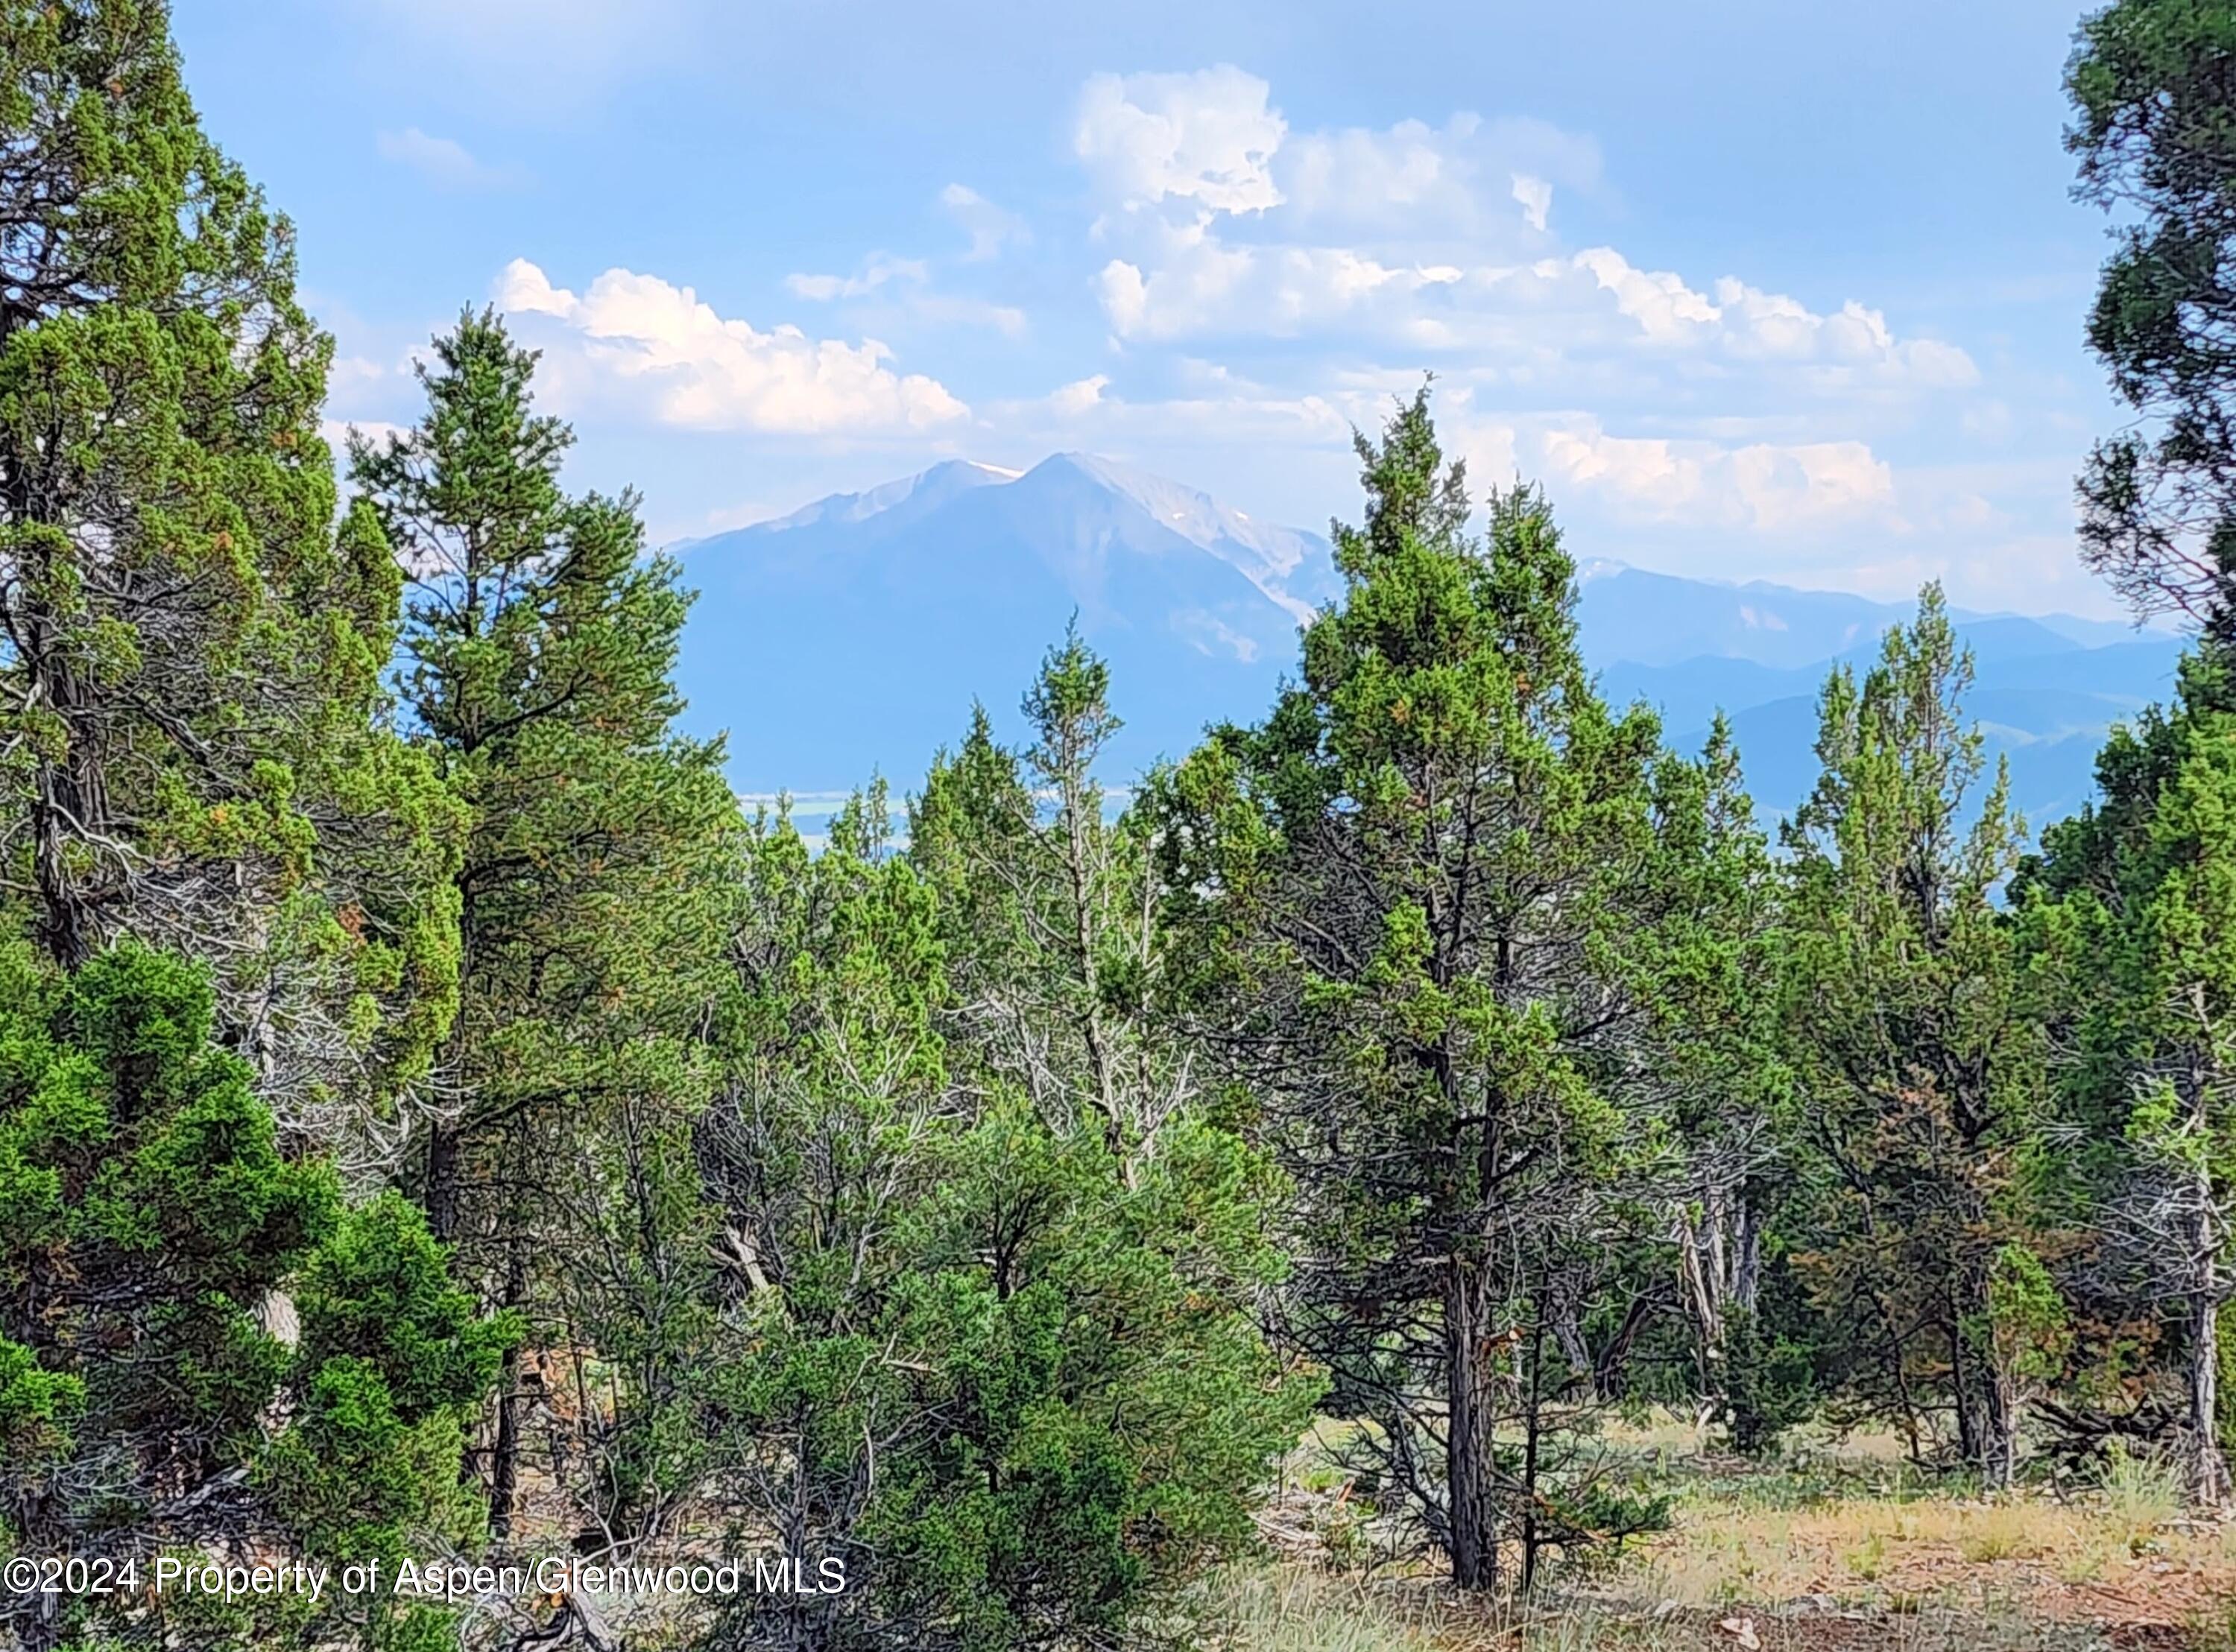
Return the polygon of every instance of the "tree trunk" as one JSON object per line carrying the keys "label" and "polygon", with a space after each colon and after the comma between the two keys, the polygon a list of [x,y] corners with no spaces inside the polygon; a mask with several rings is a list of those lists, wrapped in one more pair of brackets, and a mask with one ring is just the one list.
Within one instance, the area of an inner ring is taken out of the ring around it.
{"label": "tree trunk", "polygon": [[[515,1341],[503,1355],[497,1393],[497,1423],[492,1453],[490,1487],[490,1532],[500,1543],[511,1537],[516,1492],[520,1431],[519,1427],[520,1344]],[[510,1247],[503,1308],[508,1311],[518,1308],[525,1298],[526,1276],[523,1249],[516,1242]]]}
{"label": "tree trunk", "polygon": [[1520,1494],[1522,1518],[1522,1564],[1521,1590],[1525,1596],[1534,1590],[1536,1582],[1542,1537],[1538,1521],[1538,1477],[1541,1454],[1542,1356],[1545,1328],[1542,1297],[1533,1315],[1523,1390],[1524,1445]]}
{"label": "tree trunk", "polygon": [[87,963],[98,947],[91,897],[69,864],[73,849],[97,839],[109,827],[100,756],[93,748],[93,727],[82,674],[64,660],[50,657],[35,672],[34,696],[45,701],[62,725],[65,749],[60,762],[43,761],[38,764],[32,815],[34,876],[38,895],[37,940],[48,957],[67,970]]}
{"label": "tree trunk", "polygon": [[2009,1490],[2016,1485],[2018,1476],[2018,1444],[2024,1408],[2016,1380],[1998,1373],[1995,1390],[1996,1418],[1992,1440],[1991,1461],[1985,1477],[1985,1485],[1993,1490]]}
{"label": "tree trunk", "polygon": [[449,1245],[456,1239],[457,1222],[457,1130],[450,1124],[437,1124],[430,1130],[424,1157],[423,1200],[430,1230],[437,1240]]}
{"label": "tree trunk", "polygon": [[1471,1261],[1456,1255],[1449,1264],[1444,1308],[1447,1361],[1447,1485],[1450,1504],[1450,1551],[1454,1584],[1466,1590],[1490,1590],[1496,1586],[1496,1518],[1492,1432],[1495,1420],[1490,1401],[1492,1362],[1479,1271]]}
{"label": "tree trunk", "polygon": [[1575,1382],[1590,1385],[1595,1393],[1597,1387],[1597,1368],[1584,1333],[1577,1304],[1565,1295],[1555,1301],[1549,1311],[1549,1329]]}
{"label": "tree trunk", "polygon": [[2218,1440],[2219,1313],[2220,1298],[2211,1209],[2205,1197],[2200,1197],[2192,1240],[2196,1250],[2197,1284],[2192,1296],[2188,1378],[2188,1428],[2191,1452],[2190,1495],[2194,1505],[2204,1510],[2218,1510],[2229,1500],[2230,1474]]}
{"label": "tree trunk", "polygon": [[1742,1190],[1737,1196],[1737,1236],[1733,1298],[1737,1307],[1751,1316],[1756,1313],[1759,1292],[1760,1266],[1760,1229],[1755,1206]]}

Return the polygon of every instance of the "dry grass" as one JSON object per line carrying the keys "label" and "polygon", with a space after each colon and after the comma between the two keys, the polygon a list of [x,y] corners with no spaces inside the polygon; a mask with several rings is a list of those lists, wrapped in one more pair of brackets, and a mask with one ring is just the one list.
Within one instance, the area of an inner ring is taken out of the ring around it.
{"label": "dry grass", "polygon": [[1207,1652],[1737,1652],[1751,1643],[1761,1652],[2129,1652],[2206,1647],[2207,1642],[2106,1633],[2089,1626],[2038,1623],[2016,1610],[1910,1603],[1902,1609],[1865,1613],[1772,1614],[1753,1609],[1705,1612],[1571,1600],[1516,1616],[1470,1611],[1423,1579],[1369,1584],[1297,1566],[1280,1566],[1223,1578],[1191,1645]]}
{"label": "dry grass", "polygon": [[1978,1498],[1942,1489],[1907,1471],[1884,1439],[1851,1443],[1819,1438],[1773,1469],[1738,1467],[1709,1453],[1663,1465],[1680,1491],[1674,1530],[1651,1541],[1618,1584],[1693,1609],[1730,1609],[1743,1603],[1777,1615],[1794,1609],[1905,1618],[1955,1613],[1981,1626],[2011,1622],[2178,1636],[2170,1644],[2225,1647],[2236,1601],[2236,1527],[2184,1518],[2176,1478],[2161,1460],[2114,1458],[2096,1485]]}
{"label": "dry grass", "polygon": [[1763,1652],[2236,1652],[2236,1528],[2184,1518],[2177,1480],[2160,1460],[2115,1458],[2094,1485],[1982,1498],[1913,1466],[1898,1439],[1801,1432],[1778,1464],[1750,1463],[1720,1452],[1690,1419],[1663,1413],[1610,1426],[1607,1447],[1676,1497],[1674,1528],[1519,1616],[1458,1600],[1406,1559],[1411,1539],[1356,1491],[1337,1458],[1344,1431],[1325,1426],[1303,1445],[1264,1524],[1280,1562],[1223,1579],[1194,1645],[1244,1652],[1731,1652],[1746,1641],[1727,1624],[1744,1624]]}

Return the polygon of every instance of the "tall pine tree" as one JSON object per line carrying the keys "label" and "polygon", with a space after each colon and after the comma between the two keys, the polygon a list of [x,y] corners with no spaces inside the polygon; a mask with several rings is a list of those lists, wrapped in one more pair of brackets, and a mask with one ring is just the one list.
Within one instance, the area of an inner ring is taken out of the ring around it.
{"label": "tall pine tree", "polygon": [[673,664],[687,606],[673,560],[647,555],[633,495],[569,497],[558,476],[571,433],[531,406],[535,355],[515,345],[493,312],[467,313],[421,370],[429,410],[414,429],[352,448],[355,481],[411,575],[401,689],[414,733],[471,816],[469,840],[456,879],[461,1004],[408,1179],[437,1236],[454,1245],[487,1302],[527,1313],[531,1336],[508,1363],[483,1452],[497,1532],[510,1532],[535,1396],[583,1386],[583,1362],[603,1358],[621,1380],[597,1403],[575,1406],[562,1472],[586,1525],[608,1539],[641,1527],[674,1489],[660,1446],[663,1417],[679,1405],[695,1293],[674,1274],[700,1249],[688,1175],[690,1122],[707,1091],[697,1032],[718,992],[727,836],[736,816],[714,746],[676,736]]}

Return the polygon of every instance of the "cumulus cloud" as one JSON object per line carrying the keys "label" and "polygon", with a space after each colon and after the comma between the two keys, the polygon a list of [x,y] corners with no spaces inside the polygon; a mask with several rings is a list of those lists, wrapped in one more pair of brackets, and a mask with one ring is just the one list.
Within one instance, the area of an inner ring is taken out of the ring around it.
{"label": "cumulus cloud", "polygon": [[377,134],[376,148],[382,158],[411,168],[435,184],[448,188],[476,188],[494,187],[517,181],[518,174],[510,168],[488,166],[478,161],[464,145],[452,139],[431,135],[413,126],[399,131],[383,131]]}
{"label": "cumulus cloud", "polygon": [[567,353],[552,378],[562,395],[579,385],[582,395],[635,403],[658,423],[694,429],[804,433],[924,430],[963,418],[969,410],[931,377],[895,372],[891,351],[877,341],[816,340],[790,324],[760,331],[746,320],[722,317],[692,291],[653,276],[614,267],[599,275],[582,294],[554,285],[539,266],[516,258],[500,273],[495,299],[510,315],[536,318],[556,329]]}
{"label": "cumulus cloud", "polygon": [[1121,206],[1152,206],[1174,197],[1220,213],[1263,213],[1283,200],[1270,167],[1287,129],[1284,117],[1270,106],[1268,83],[1230,65],[1190,73],[1093,75],[1082,90],[1074,130],[1074,150],[1108,200]]}
{"label": "cumulus cloud", "polygon": [[1618,311],[1636,322],[1647,338],[1658,343],[1674,343],[1694,338],[1720,319],[1720,311],[1704,295],[1689,288],[1680,277],[1668,272],[1651,272],[1636,269],[1612,248],[1601,247],[1575,254],[1575,266],[1594,276],[1600,288],[1612,295]]}
{"label": "cumulus cloud", "polygon": [[1525,183],[1549,205],[1555,184],[1588,189],[1601,175],[1600,154],[1595,142],[1533,119],[1485,120],[1473,112],[1460,112],[1439,128],[1412,119],[1384,129],[1350,128],[1292,134],[1273,157],[1273,175],[1287,204],[1285,217],[1323,232],[1342,226],[1372,233],[1400,233],[1437,242],[1460,237],[1479,246],[1510,239],[1510,199],[1529,203],[1521,192]]}
{"label": "cumulus cloud", "polygon": [[1404,311],[1403,298],[1457,282],[1463,273],[1456,266],[1396,266],[1351,248],[1294,246],[1258,246],[1226,242],[1206,220],[1161,228],[1141,264],[1114,258],[1100,272],[1098,290],[1106,317],[1118,338],[1163,340],[1227,333],[1292,337],[1338,322],[1352,322],[1378,312],[1391,318],[1392,335],[1413,343],[1440,344],[1432,320]]}
{"label": "cumulus cloud", "polygon": [[1634,515],[1702,525],[1744,526],[1773,533],[1890,514],[1896,502],[1893,470],[1862,442],[1846,441],[1793,444],[1753,443],[1732,448],[1709,442],[1609,436],[1596,419],[1580,417],[1566,427],[1544,430],[1537,447],[1552,477],[1601,494]]}
{"label": "cumulus cloud", "polygon": [[1897,340],[1881,312],[1849,299],[1837,312],[1818,314],[1789,296],[1770,293],[1728,276],[1715,282],[1713,298],[1692,289],[1673,272],[1640,271],[1612,248],[1600,247],[1579,252],[1575,259],[1649,339],[1663,344],[1711,340],[1738,357],[1879,368],[1931,388],[1963,387],[1977,382],[1977,368],[1963,349],[1937,340]]}
{"label": "cumulus cloud", "polygon": [[1051,393],[1048,400],[1051,410],[1062,416],[1075,416],[1083,413],[1098,404],[1102,400],[1102,393],[1110,382],[1108,376],[1099,374],[1066,384]]}
{"label": "cumulus cloud", "polygon": [[1187,222],[1159,224],[1137,232],[1125,255],[1105,262],[1095,285],[1112,334],[1122,342],[1319,336],[1367,340],[1542,380],[1561,374],[1580,381],[1601,365],[1618,364],[1636,384],[1687,353],[1755,370],[1803,389],[1838,393],[1868,382],[1933,391],[1976,384],[1978,370],[1963,349],[1936,340],[1897,338],[1883,313],[1852,300],[1828,313],[1726,276],[1704,292],[1673,272],[1639,268],[1610,246],[1522,264],[1403,263],[1352,246],[1235,241],[1221,234],[1216,220],[1200,215]]}

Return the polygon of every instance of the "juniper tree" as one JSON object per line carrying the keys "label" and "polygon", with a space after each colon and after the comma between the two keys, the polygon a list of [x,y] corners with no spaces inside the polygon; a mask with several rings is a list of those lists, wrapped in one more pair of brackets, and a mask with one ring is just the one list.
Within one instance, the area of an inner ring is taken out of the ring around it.
{"label": "juniper tree", "polygon": [[531,404],[535,354],[515,346],[494,312],[466,313],[419,371],[429,409],[411,430],[352,444],[352,473],[369,509],[411,574],[400,690],[413,735],[470,816],[453,891],[458,928],[459,1014],[441,1052],[444,1098],[421,1119],[408,1183],[488,1303],[529,1312],[532,1335],[507,1366],[483,1452],[496,1531],[510,1532],[533,1388],[574,1385],[581,1361],[605,1357],[627,1380],[571,1421],[559,1456],[584,1523],[608,1537],[642,1529],[678,1486],[660,1446],[696,1317],[685,1258],[701,1248],[688,1172],[690,1120],[707,1091],[697,1032],[719,987],[726,839],[736,811],[720,772],[720,746],[676,736],[673,664],[687,603],[672,560],[647,555],[634,495],[569,497],[558,475],[572,433]]}
{"label": "juniper tree", "polygon": [[2068,1151],[2058,1177],[2099,1242],[2087,1283],[2132,1316],[2162,1321],[2180,1360],[2180,1425],[2192,1498],[2208,1508],[2227,1501],[2231,1481],[2222,1444],[2225,1308],[2232,1295],[2229,1236],[2236,1209],[2230,1173],[2236,1123],[2229,1110],[2236,1016],[2226,935],[2236,912],[2235,722],[2221,651],[2210,648],[2185,660],[2176,701],[2114,732],[2098,760],[2101,802],[2046,833],[2042,858],[2028,869],[2025,916],[2061,1034],[2059,1103]]}
{"label": "juniper tree", "polygon": [[2088,324],[2088,344],[2109,371],[2114,390],[2137,417],[2134,428],[2097,443],[2079,482],[2083,555],[2141,613],[2176,611],[2203,625],[2220,643],[2236,640],[2236,137],[2226,112],[2236,97],[2236,33],[2224,7],[2195,0],[2117,0],[2082,19],[2065,81],[2075,111],[2066,145],[2079,159],[2079,196],[2122,217]]}
{"label": "juniper tree", "polygon": [[1954,1411],[1961,1454],[1985,1474],[2008,1474],[2012,1420],[2001,1411],[1988,1328],[1989,1269],[2002,1243],[2025,1230],[2018,1172],[2040,1085],[2042,1046],[1996,895],[2016,864],[2023,828],[2010,816],[2002,768],[1981,797],[1982,738],[1962,720],[1961,700],[1972,672],[1937,587],[1926,587],[1912,625],[1894,629],[1860,684],[1845,665],[1831,673],[1820,701],[1820,780],[1785,831],[1789,868],[1786,935],[1787,1024],[1817,1199],[1806,1263],[1859,1389],[1904,1421],[1917,1451],[1920,1418],[1943,1401]]}
{"label": "juniper tree", "polygon": [[378,675],[392,640],[397,576],[370,518],[352,513],[338,533],[332,457],[318,430],[331,348],[296,301],[293,230],[200,129],[159,0],[10,0],[0,18],[0,895],[50,958],[74,967],[122,934],[215,963],[223,1034],[253,1059],[265,1093],[300,1131],[326,1131],[338,1100],[360,1108],[416,1068],[448,1014],[448,913],[427,895],[443,869],[448,810],[423,770],[378,730]]}
{"label": "juniper tree", "polygon": [[[774,1531],[790,1554],[844,1558],[850,1586],[843,1596],[742,1603],[710,1644],[977,1649],[1133,1644],[1180,1585],[1249,1542],[1251,1499],[1301,1431],[1314,1389],[1270,1354],[1236,1290],[1269,1279],[1276,1263],[1259,1217],[1273,1179],[1231,1133],[1180,1107],[1115,1154],[1066,987],[1018,1006],[1029,1046],[1055,1055],[1042,1085],[968,1044],[985,1026],[950,980],[944,891],[964,892],[963,823],[1062,834],[1060,823],[982,807],[945,764],[917,812],[954,885],[891,850],[881,787],[853,801],[814,857],[781,820],[757,832],[736,954],[744,987],[731,1080],[702,1124],[702,1157],[730,1259],[726,1353],[707,1365],[708,1413],[733,1468],[710,1482],[743,1531]],[[1016,760],[986,743],[963,748],[993,797],[1011,796]],[[1007,980],[1009,967],[980,952],[968,967]]]}
{"label": "juniper tree", "polygon": [[1733,1430],[1753,1432],[1775,1419],[1739,1417],[1757,1372],[1737,1370],[1740,1342],[1757,1362],[1771,1354],[1758,1323],[1766,1268],[1781,1266],[1768,1230],[1785,1203],[1779,1189],[1790,1170],[1790,1075],[1778,1019],[1776,990],[1780,919],[1777,872],[1741,781],[1739,757],[1726,720],[1719,716],[1697,760],[1664,753],[1653,773],[1654,854],[1634,901],[1640,917],[1626,954],[1627,978],[1646,1012],[1647,1032],[1636,1048],[1634,1081],[1659,1092],[1684,1168],[1673,1184],[1669,1224],[1678,1303],[1689,1330],[1703,1413],[1726,1413]]}
{"label": "juniper tree", "polygon": [[[487,1387],[510,1328],[477,1320],[415,1211],[392,1202],[345,1212],[332,1165],[287,1157],[245,1061],[209,1042],[216,999],[203,970],[129,947],[97,956],[63,977],[13,941],[0,948],[0,1539],[16,1552],[139,1560],[143,1578],[159,1550],[255,1548],[319,1560],[396,1556],[412,1533],[474,1534],[478,1514],[457,1501],[458,1426]],[[10,1590],[0,1612],[25,1647],[157,1643],[160,1620],[199,1647],[243,1648],[334,1632],[352,1616],[368,1634],[393,1626],[389,1609],[328,1601],[329,1618],[299,1599],[207,1615],[135,1590],[77,1598]]]}
{"label": "juniper tree", "polygon": [[[1345,595],[1305,633],[1302,676],[1259,729],[1220,731],[1166,783],[1161,829],[1176,922],[1195,926],[1210,1038],[1267,1097],[1272,1136],[1300,1188],[1290,1334],[1332,1372],[1333,1403],[1370,1419],[1384,1485],[1417,1507],[1464,1589],[1493,1587],[1502,1541],[1579,1543],[1619,1531],[1632,1516],[1595,1502],[1571,1428],[1590,1401],[1544,1353],[1556,1321],[1608,1281],[1645,1207],[1628,1181],[1653,1145],[1620,1045],[1640,1026],[1618,956],[1652,851],[1650,714],[1611,715],[1593,692],[1575,647],[1574,569],[1541,495],[1527,487],[1491,495],[1487,544],[1469,539],[1464,475],[1438,449],[1424,391],[1359,449],[1367,496],[1365,522],[1334,534]],[[1510,1453],[1496,1435],[1503,1420],[1525,1442]]]}

